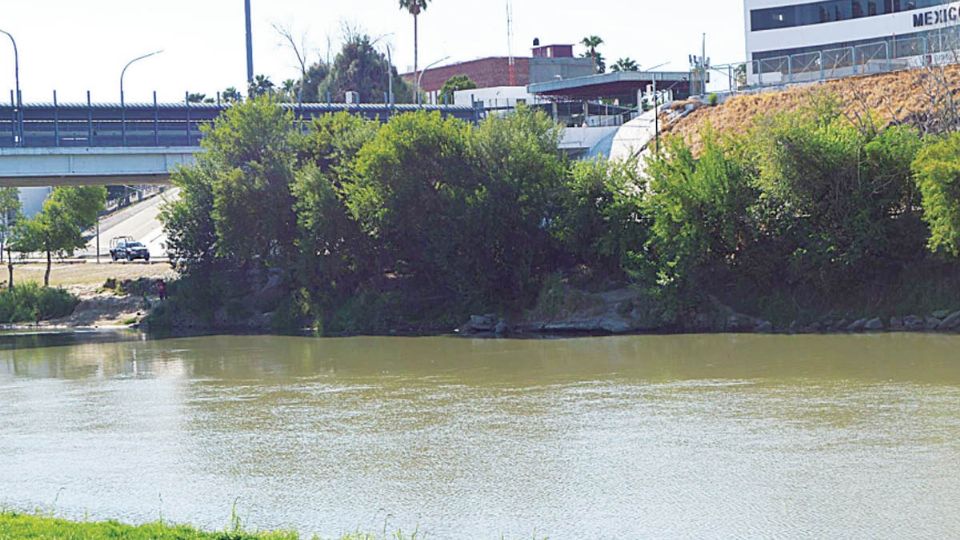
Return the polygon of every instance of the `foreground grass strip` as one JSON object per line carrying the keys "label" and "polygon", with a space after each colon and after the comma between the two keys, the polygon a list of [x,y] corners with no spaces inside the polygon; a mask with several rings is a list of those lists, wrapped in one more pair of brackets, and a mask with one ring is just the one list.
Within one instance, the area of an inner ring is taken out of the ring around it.
{"label": "foreground grass strip", "polygon": [[[148,540],[301,540],[301,536],[294,532],[248,532],[240,531],[204,532],[189,526],[154,523],[138,526],[125,525],[115,521],[97,522],[75,522],[62,519],[11,512],[1,512],[0,517],[0,540],[17,539],[98,540],[103,539]],[[359,534],[342,536],[339,540],[375,540],[376,536]],[[389,538],[401,540],[411,537],[398,533]]]}

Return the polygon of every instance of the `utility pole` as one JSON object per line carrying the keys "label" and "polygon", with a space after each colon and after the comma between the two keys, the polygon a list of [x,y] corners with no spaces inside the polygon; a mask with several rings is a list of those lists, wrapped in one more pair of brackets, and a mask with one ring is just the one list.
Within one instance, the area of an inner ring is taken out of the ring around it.
{"label": "utility pole", "polygon": [[246,42],[246,55],[247,71],[248,93],[253,84],[254,78],[253,52],[252,45],[252,30],[251,7],[251,0],[244,0],[245,6],[245,20]]}

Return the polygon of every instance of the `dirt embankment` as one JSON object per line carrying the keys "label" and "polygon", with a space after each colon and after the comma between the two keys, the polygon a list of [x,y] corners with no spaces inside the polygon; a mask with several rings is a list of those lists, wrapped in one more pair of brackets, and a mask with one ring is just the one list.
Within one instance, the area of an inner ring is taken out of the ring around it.
{"label": "dirt embankment", "polygon": [[960,108],[960,66],[955,65],[942,68],[928,68],[849,78],[793,87],[780,91],[769,91],[737,95],[715,107],[701,106],[685,117],[665,127],[663,133],[683,136],[697,152],[701,146],[701,130],[708,125],[719,133],[744,133],[752,127],[757,117],[782,112],[795,111],[811,104],[811,98],[818,94],[829,94],[836,98],[844,114],[853,121],[865,118],[866,111],[871,111],[877,124],[904,123],[916,125],[924,129],[936,129],[937,113],[947,107]]}

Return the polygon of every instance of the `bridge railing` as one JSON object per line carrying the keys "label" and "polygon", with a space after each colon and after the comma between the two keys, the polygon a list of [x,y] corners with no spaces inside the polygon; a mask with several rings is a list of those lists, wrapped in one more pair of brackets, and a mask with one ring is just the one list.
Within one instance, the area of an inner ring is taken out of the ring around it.
{"label": "bridge railing", "polygon": [[[197,146],[203,135],[202,127],[213,123],[220,114],[232,105],[226,104],[163,103],[136,104],[54,103],[24,104],[22,112],[12,105],[0,106],[0,147],[152,147]],[[325,114],[344,112],[360,115],[371,120],[386,121],[394,115],[419,110],[438,110],[443,114],[474,122],[479,121],[484,111],[469,107],[460,106],[361,104],[282,104],[298,119],[310,119]]]}

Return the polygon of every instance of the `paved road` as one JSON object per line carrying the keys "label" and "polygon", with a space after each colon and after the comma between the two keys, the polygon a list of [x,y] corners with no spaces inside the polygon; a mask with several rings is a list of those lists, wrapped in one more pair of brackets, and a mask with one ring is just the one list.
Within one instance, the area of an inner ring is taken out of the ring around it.
{"label": "paved road", "polygon": [[[166,257],[166,250],[165,245],[166,237],[158,217],[162,206],[166,202],[177,198],[179,191],[176,187],[118,212],[103,219],[100,224],[100,250],[101,256],[109,257],[109,245],[112,238],[120,236],[128,236],[145,244],[150,251],[152,258]],[[93,258],[96,254],[96,237],[93,237],[84,250],[77,255]]]}

